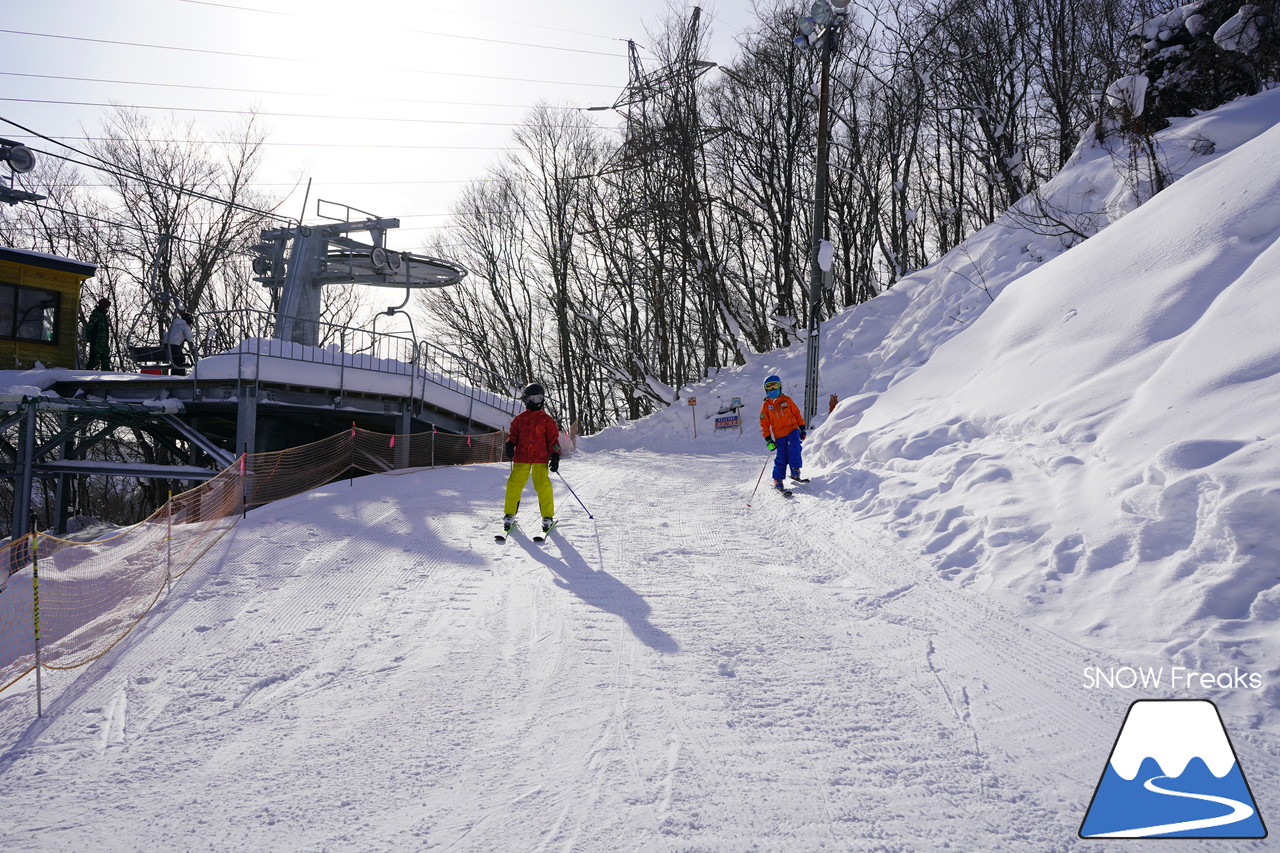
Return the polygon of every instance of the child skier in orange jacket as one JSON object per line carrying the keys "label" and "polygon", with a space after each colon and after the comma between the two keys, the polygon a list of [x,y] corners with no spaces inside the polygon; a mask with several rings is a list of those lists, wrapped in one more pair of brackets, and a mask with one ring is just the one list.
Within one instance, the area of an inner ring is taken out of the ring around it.
{"label": "child skier in orange jacket", "polygon": [[771,375],[764,382],[766,396],[763,402],[760,417],[761,427],[768,449],[776,452],[773,474],[775,489],[784,490],[784,479],[788,465],[792,473],[792,479],[798,482],[805,482],[801,472],[802,462],[801,443],[807,436],[806,428],[802,411],[790,397],[781,392],[782,384],[779,376]]}

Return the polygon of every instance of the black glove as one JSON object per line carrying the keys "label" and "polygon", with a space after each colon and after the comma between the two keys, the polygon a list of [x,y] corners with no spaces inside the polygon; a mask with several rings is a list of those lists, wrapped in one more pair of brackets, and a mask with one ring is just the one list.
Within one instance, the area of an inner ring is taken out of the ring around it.
{"label": "black glove", "polygon": [[771,452],[776,451],[776,445],[775,441],[771,438],[765,438],[767,449]]}
{"label": "black glove", "polygon": [[503,455],[504,459],[510,461],[514,459],[515,451],[515,443],[508,441],[504,444]]}
{"label": "black glove", "polygon": [[551,473],[558,473],[560,458],[560,454],[551,454],[549,459],[548,468]]}
{"label": "black glove", "polygon": [[807,433],[805,427],[801,426],[799,429],[799,437],[801,441],[805,441],[807,437]]}

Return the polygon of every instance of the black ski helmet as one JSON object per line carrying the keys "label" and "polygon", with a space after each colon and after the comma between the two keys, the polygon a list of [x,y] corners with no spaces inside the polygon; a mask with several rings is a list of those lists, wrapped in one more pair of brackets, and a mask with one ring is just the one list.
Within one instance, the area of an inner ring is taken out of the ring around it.
{"label": "black ski helmet", "polygon": [[535,383],[531,383],[524,388],[520,396],[521,400],[529,410],[540,410],[543,406],[545,398],[545,390],[542,385]]}

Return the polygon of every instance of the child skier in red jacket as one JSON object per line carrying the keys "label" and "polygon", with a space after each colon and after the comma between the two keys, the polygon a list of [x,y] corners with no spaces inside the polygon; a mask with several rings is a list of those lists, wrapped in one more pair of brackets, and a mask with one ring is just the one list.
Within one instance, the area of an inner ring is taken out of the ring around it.
{"label": "child skier in red jacket", "polygon": [[509,429],[509,437],[504,448],[504,457],[514,462],[506,485],[503,526],[508,532],[516,522],[516,515],[525,484],[532,478],[542,514],[542,531],[549,531],[554,524],[554,498],[549,473],[557,472],[561,453],[558,426],[553,418],[544,411],[545,391],[541,385],[535,383],[527,386],[520,396],[527,409],[514,419]]}

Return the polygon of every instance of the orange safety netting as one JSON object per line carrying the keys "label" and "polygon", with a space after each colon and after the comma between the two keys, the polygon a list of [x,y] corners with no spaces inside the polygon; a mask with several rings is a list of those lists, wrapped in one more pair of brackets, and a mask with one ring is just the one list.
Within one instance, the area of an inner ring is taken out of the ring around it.
{"label": "orange safety netting", "polygon": [[247,454],[204,484],[175,496],[147,519],[104,540],[77,542],[35,533],[6,544],[0,575],[10,575],[0,588],[0,692],[32,670],[36,660],[36,593],[38,589],[41,666],[51,669],[69,669],[87,664],[109,651],[147,614],[169,582],[182,576],[239,520],[246,509],[310,490],[356,471],[375,473],[407,468],[501,461],[505,433],[463,436],[432,432],[401,435],[375,433],[354,428],[310,444],[275,452]]}

